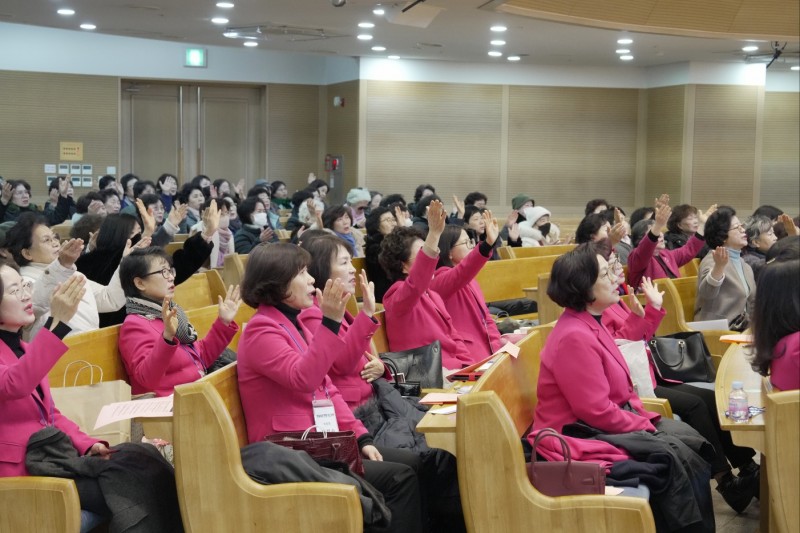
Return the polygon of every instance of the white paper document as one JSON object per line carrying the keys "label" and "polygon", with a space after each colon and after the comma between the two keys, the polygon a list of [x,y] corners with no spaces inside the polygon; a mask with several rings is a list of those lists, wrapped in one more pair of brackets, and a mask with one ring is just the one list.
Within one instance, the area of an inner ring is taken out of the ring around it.
{"label": "white paper document", "polygon": [[720,330],[724,331],[729,329],[728,321],[724,319],[719,319],[715,320],[699,321],[688,322],[686,323],[689,328],[696,331],[705,331]]}
{"label": "white paper document", "polygon": [[136,418],[169,417],[173,417],[173,396],[171,396],[148,399],[113,403],[108,405],[103,406],[98,416],[94,429],[97,429],[106,425],[123,420]]}

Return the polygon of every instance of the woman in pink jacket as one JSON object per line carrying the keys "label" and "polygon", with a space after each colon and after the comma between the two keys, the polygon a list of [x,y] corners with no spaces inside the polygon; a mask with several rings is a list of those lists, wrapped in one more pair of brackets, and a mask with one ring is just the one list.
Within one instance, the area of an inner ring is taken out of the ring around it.
{"label": "woman in pink jacket", "polygon": [[205,375],[212,364],[219,358],[238,330],[238,326],[233,320],[241,302],[238,287],[229,287],[225,299],[219,298],[219,316],[204,339],[200,339],[182,309],[173,302],[175,273],[170,257],[162,248],[151,247],[133,250],[122,262],[120,268],[120,280],[127,299],[126,310],[128,314],[120,329],[119,349],[130,380],[133,394],[153,392],[158,396],[169,396],[176,385],[192,382]]}
{"label": "woman in pink jacket", "polygon": [[462,334],[457,330],[441,296],[431,287],[440,252],[438,243],[445,226],[446,213],[440,201],[435,200],[430,203],[428,214],[429,231],[424,241],[419,231],[412,228],[397,228],[383,239],[379,261],[393,283],[383,298],[387,335],[391,351],[401,351],[427,345],[437,340],[441,342],[442,363],[444,368],[454,370],[475,363],[481,359],[480,354],[471,352],[465,343]]}
{"label": "woman in pink jacket", "polygon": [[[303,431],[312,426],[331,431],[354,431],[364,459],[365,479],[382,492],[392,513],[391,531],[422,531],[421,501],[418,480],[414,465],[418,464],[416,455],[402,450],[378,449],[373,444],[373,439],[361,422],[356,419],[328,375],[328,370],[347,347],[339,333],[349,295],[340,280],[327,280],[324,291],[314,290],[314,278],[306,271],[311,256],[302,248],[289,244],[260,244],[250,253],[242,285],[244,302],[258,309],[240,339],[238,357],[239,390],[250,442],[257,442],[274,433],[288,431]],[[315,295],[324,316],[315,331],[308,330],[297,319],[301,311],[314,305]],[[363,354],[353,350],[351,365],[355,366]]]}

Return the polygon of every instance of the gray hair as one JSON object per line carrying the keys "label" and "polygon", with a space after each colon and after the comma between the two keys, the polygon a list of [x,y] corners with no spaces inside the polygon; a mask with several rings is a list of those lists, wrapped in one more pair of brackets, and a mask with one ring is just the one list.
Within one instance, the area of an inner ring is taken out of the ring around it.
{"label": "gray hair", "polygon": [[758,215],[749,217],[745,220],[744,225],[747,237],[748,244],[750,245],[763,234],[768,232],[773,228],[772,220],[766,216]]}

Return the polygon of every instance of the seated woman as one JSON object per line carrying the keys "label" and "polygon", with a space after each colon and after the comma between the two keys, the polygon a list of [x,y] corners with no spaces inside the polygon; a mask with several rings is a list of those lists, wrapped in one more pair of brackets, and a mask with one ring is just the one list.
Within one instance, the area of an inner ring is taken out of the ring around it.
{"label": "seated woman", "polygon": [[[229,227],[230,223],[228,203],[218,200],[212,198],[205,201],[201,210],[202,220],[190,228],[191,235],[199,233],[211,236],[209,243],[212,247],[210,253],[208,268],[215,268],[224,266],[224,258],[235,253],[234,239]],[[215,223],[211,225],[209,218],[213,219]]]}
{"label": "seated woman", "polygon": [[663,232],[671,214],[671,209],[668,204],[668,197],[662,195],[663,201],[657,201],[654,218],[640,221],[632,229],[633,248],[628,258],[628,284],[635,288],[639,286],[643,277],[654,279],[668,278],[672,279],[681,277],[680,267],[692,261],[703,247],[705,243],[703,235],[706,218],[716,209],[716,205],[710,207],[706,213],[698,213],[700,221],[697,231],[689,240],[686,245],[674,250],[667,250],[665,245]]}
{"label": "seated woman", "polygon": [[282,181],[277,180],[271,182],[270,186],[271,190],[272,201],[271,210],[277,214],[280,209],[292,209],[292,202],[290,198],[286,184]]}
{"label": "seated woman", "polygon": [[353,219],[350,208],[344,205],[336,205],[326,208],[322,214],[322,222],[325,229],[348,243],[350,247],[354,252],[354,257],[364,257],[364,234],[359,230],[354,228],[353,223]]}
{"label": "seated woman", "polygon": [[134,250],[121,262],[120,275],[127,300],[126,310],[128,314],[120,329],[119,346],[121,356],[129,377],[133,394],[153,392],[158,396],[171,395],[176,385],[192,382],[205,375],[212,364],[219,358],[238,330],[238,326],[233,320],[241,303],[238,287],[229,287],[224,300],[219,296],[219,316],[204,339],[198,341],[198,336],[182,309],[172,301],[176,272],[172,265],[171,257],[161,248],[152,247]]}
{"label": "seated woman", "polygon": [[[349,295],[339,280],[327,281],[323,292],[314,289],[314,279],[306,272],[310,257],[304,249],[290,244],[270,244],[256,246],[248,260],[242,285],[243,301],[257,310],[239,341],[238,362],[239,391],[250,443],[261,441],[266,436],[285,431],[302,431],[317,425],[317,430],[354,431],[364,459],[365,478],[383,494],[392,513],[391,532],[422,531],[420,487],[416,472],[418,460],[415,454],[403,450],[379,449],[373,445],[373,437],[355,417],[328,376],[329,369],[347,348],[339,333]],[[315,332],[307,330],[297,319],[301,311],[312,306],[314,295],[318,300],[323,317]],[[323,410],[334,417],[322,420]],[[360,361],[362,353],[349,352]]]}
{"label": "seated woman", "polygon": [[705,231],[707,243],[712,251],[701,261],[698,273],[698,285],[695,308],[695,321],[725,319],[732,327],[736,327],[735,321],[746,326],[749,301],[755,297],[756,286],[751,266],[741,259],[741,252],[747,245],[746,233],[733,208],[727,206],[723,206],[710,216],[705,224]]}
{"label": "seated woman", "polygon": [[522,210],[525,220],[519,223],[519,230],[522,241],[522,246],[533,247],[544,246],[558,244],[560,239],[560,230],[550,219],[551,214],[550,211],[540,206],[526,208]]}
{"label": "seated woman", "polygon": [[185,204],[188,208],[186,218],[180,223],[179,228],[180,233],[189,234],[190,228],[200,221],[200,210],[206,199],[202,189],[199,185],[194,185],[191,183],[186,183],[181,189],[177,197],[181,204]]}
{"label": "seated woman", "polygon": [[178,190],[178,183],[177,178],[173,175],[168,173],[164,173],[156,180],[156,191],[161,200],[165,210],[168,211],[172,209],[173,203]]}
{"label": "seated woman", "polygon": [[39,207],[31,203],[31,186],[26,180],[13,180],[3,184],[0,196],[0,222],[4,221],[8,222],[18,220],[22,213],[30,212],[46,216],[48,226],[59,224],[70,218],[75,209],[75,203],[72,197],[72,183],[66,176],[59,176],[58,181],[58,198],[55,206],[42,212]]}
{"label": "seated woman", "polygon": [[237,210],[238,216],[242,224],[241,228],[234,234],[234,246],[236,254],[248,254],[258,244],[264,242],[277,242],[278,238],[273,229],[268,222],[267,211],[264,205],[256,196],[246,198],[238,207]]}
{"label": "seated woman", "polygon": [[[463,221],[463,225],[470,235],[475,238],[477,242],[484,242],[486,239],[486,222],[483,215],[487,209],[473,205],[467,205],[464,209],[464,214],[461,220],[457,219],[454,225],[460,227]],[[520,225],[512,223],[511,227],[506,228],[507,234],[508,246],[515,247],[519,247],[523,246],[523,241],[520,235]],[[503,245],[502,238],[497,238],[494,243],[492,253],[491,260],[496,260],[500,259],[497,249]]]}
{"label": "seated woman", "polygon": [[674,250],[687,244],[690,239],[697,231],[700,225],[700,221],[697,208],[688,204],[681,204],[674,208],[667,222],[667,231],[664,235],[665,248],[669,250]]}
{"label": "seated woman", "polygon": [[388,276],[393,282],[383,299],[387,335],[391,351],[398,351],[416,348],[440,340],[443,367],[454,371],[481,360],[480,355],[471,353],[464,342],[462,334],[454,327],[452,319],[440,295],[431,289],[432,283],[440,252],[438,244],[445,225],[446,213],[440,201],[435,200],[430,203],[428,214],[429,231],[424,241],[419,231],[413,228],[397,228],[384,239],[379,259]]}
{"label": "seated woman", "polygon": [[385,236],[391,233],[398,224],[397,217],[394,212],[400,212],[399,208],[394,209],[384,206],[374,207],[366,219],[365,266],[368,278],[374,283],[376,301],[382,304],[383,296],[392,284],[380,265],[379,258],[382,243]]}
{"label": "seated woman", "polygon": [[[753,368],[761,374],[769,377],[773,386],[779,390],[791,390],[800,389],[800,256],[796,255],[776,260],[766,265],[763,270],[758,282],[754,308],[751,314],[751,326],[754,338],[753,353]],[[800,240],[797,236],[783,239]]]}
{"label": "seated woman", "polygon": [[[531,443],[539,430],[550,427],[565,434],[573,460],[590,460],[606,465],[630,459],[647,462],[655,452],[670,454],[668,471],[660,478],[664,485],[652,489],[650,501],[659,531],[693,530],[714,531],[714,515],[710,495],[709,466],[705,459],[711,447],[698,433],[684,423],[661,418],[657,414],[646,411],[633,389],[628,367],[608,330],[601,323],[603,311],[619,302],[615,274],[609,271],[606,259],[586,244],[561,256],[554,264],[547,295],[565,309],[548,338],[542,352],[533,429],[528,438]],[[548,460],[563,460],[563,452],[555,439],[545,439],[536,450]],[[612,466],[611,477],[621,476]]]}
{"label": "seated woman", "polygon": [[751,266],[755,281],[758,282],[760,272],[766,262],[766,255],[770,248],[774,245],[777,240],[773,227],[773,222],[767,217],[758,215],[750,217],[744,222],[748,245],[742,252],[742,259]]}
{"label": "seated woman", "polygon": [[365,228],[367,210],[372,198],[370,191],[363,188],[353,188],[348,192],[346,200],[346,206],[349,210],[353,221],[352,226],[358,228]]}
{"label": "seated woman", "polygon": [[[69,472],[63,476],[75,480],[82,509],[94,514],[95,524],[119,512],[130,513],[132,506],[142,504],[141,498],[124,505],[124,509],[106,502],[104,485],[96,477],[90,477],[84,467],[102,473],[106,462],[92,464],[92,461],[113,460],[118,483],[124,475],[126,489],[140,494],[159,494],[161,514],[147,514],[153,507],[136,509],[145,513],[136,527],[151,531],[181,531],[174,480],[171,467],[156,453],[147,457],[137,448],[147,446],[128,444],[121,446],[136,447],[135,455],[126,453],[129,448],[112,450],[124,452],[113,456],[108,444],[83,433],[76,424],[61,414],[54,404],[48,381],[48,374],[68,348],[61,340],[70,332],[70,324],[86,290],[85,277],[75,273],[53,291],[49,305],[51,313],[44,326],[29,344],[22,341],[20,331],[34,321],[30,283],[23,280],[11,259],[2,254],[0,258],[0,408],[4,414],[0,419],[0,438],[4,454],[0,462],[0,477],[43,475],[49,464],[48,460],[26,462],[26,448],[32,436],[40,431],[52,428],[63,431],[57,469],[50,465],[48,471]],[[136,465],[137,475],[127,473],[133,459]],[[82,513],[82,521],[86,526],[89,515]],[[159,471],[161,484],[153,475]],[[117,503],[122,500],[115,494]]]}

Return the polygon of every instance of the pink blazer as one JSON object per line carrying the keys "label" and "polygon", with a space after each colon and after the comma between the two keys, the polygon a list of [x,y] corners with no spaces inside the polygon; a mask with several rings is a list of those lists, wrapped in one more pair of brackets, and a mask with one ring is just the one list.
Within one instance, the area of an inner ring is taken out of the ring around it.
{"label": "pink blazer", "polygon": [[130,379],[132,395],[153,392],[158,396],[166,396],[173,394],[174,386],[195,381],[205,374],[205,369],[214,362],[228,345],[238,330],[238,326],[232,321],[227,327],[218,318],[204,339],[198,340],[191,345],[185,345],[174,339],[175,345],[168,344],[162,337],[164,329],[163,322],[160,318],[149,320],[142,316],[130,314],[126,317],[120,330],[119,347],[122,359]]}
{"label": "pink blazer", "polygon": [[453,326],[462,336],[467,349],[476,362],[489,356],[502,347],[501,335],[489,313],[480,286],[474,278],[489,259],[481,254],[477,245],[455,268],[441,266],[436,271],[430,288],[440,295],[452,319]]}
{"label": "pink blazer", "polygon": [[621,299],[619,304],[612,305],[605,310],[602,315],[602,323],[614,339],[641,340],[648,341],[652,338],[666,313],[664,309],[657,310],[648,305],[644,307],[645,313],[644,317],[640,317],[632,313],[626,304]]}
{"label": "pink blazer", "polygon": [[454,327],[452,319],[440,295],[434,291],[430,287],[438,259],[429,257],[420,250],[406,279],[394,283],[385,294],[383,299],[387,335],[391,351],[400,351],[420,347],[439,340],[441,344],[443,367],[450,369],[458,369],[482,359],[477,355],[473,355],[466,346],[460,332]]}
{"label": "pink blazer", "polygon": [[347,347],[345,341],[321,324],[312,332],[300,324],[305,340],[291,322],[278,310],[271,306],[261,305],[248,323],[238,345],[238,383],[250,443],[262,440],[265,436],[284,431],[302,431],[314,425],[312,401],[330,398],[333,402],[340,431],[353,430],[358,438],[367,433],[366,428],[358,421],[327,374],[334,362]]}
{"label": "pink blazer", "polygon": [[[363,313],[358,313],[355,318],[347,311],[339,331],[339,337],[343,339],[346,347],[334,361],[328,372],[328,376],[339,391],[349,407],[354,409],[371,398],[374,392],[372,386],[360,377],[360,373],[364,366],[370,360],[363,354],[371,349],[370,340],[380,324]],[[320,327],[322,319],[322,312],[319,306],[315,305],[302,311],[297,319],[305,330],[316,331]],[[391,378],[390,373],[387,378]]]}
{"label": "pink blazer", "polygon": [[[628,257],[628,272],[627,276],[628,282],[634,289],[638,289],[641,282],[642,277],[649,277],[653,279],[658,279],[670,277],[653,255],[657,243],[651,240],[648,232],[631,252]],[[674,250],[660,249],[659,256],[669,268],[674,277],[681,277],[679,268],[691,261],[704,246],[705,241],[693,235],[685,245]]]}
{"label": "pink blazer", "polygon": [[[653,422],[659,420],[659,415],[645,410],[634,390],[627,365],[609,332],[588,313],[566,309],[550,334],[542,351],[533,429],[528,438],[532,444],[536,431],[549,427],[561,431],[564,425],[580,420],[607,433],[621,433],[642,430],[654,432]],[[609,444],[592,440],[567,438],[573,459],[611,462],[628,458],[625,452]],[[561,448],[555,439],[545,439],[539,446],[539,453],[551,460],[562,460]],[[621,409],[626,402],[634,409],[636,413]]]}
{"label": "pink blazer", "polygon": [[800,389],[800,330],[784,337],[778,342],[774,350],[776,357],[772,360],[770,370],[770,381],[778,389],[783,391]]}
{"label": "pink blazer", "polygon": [[[21,343],[26,352],[19,360],[5,343],[0,343],[0,424],[0,477],[21,476],[29,475],[25,465],[26,444],[31,435],[47,425],[55,426],[66,434],[79,454],[84,455],[98,441],[80,431],[77,425],[62,415],[54,405],[47,379],[47,374],[67,349],[64,343],[48,330],[42,328],[29,344]],[[44,395],[43,401],[36,390],[37,385],[41,385]]]}

